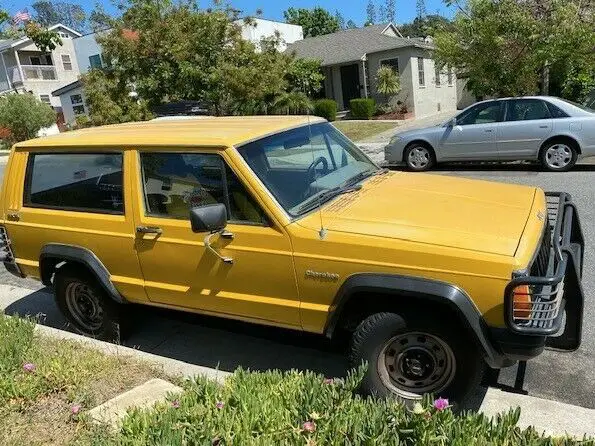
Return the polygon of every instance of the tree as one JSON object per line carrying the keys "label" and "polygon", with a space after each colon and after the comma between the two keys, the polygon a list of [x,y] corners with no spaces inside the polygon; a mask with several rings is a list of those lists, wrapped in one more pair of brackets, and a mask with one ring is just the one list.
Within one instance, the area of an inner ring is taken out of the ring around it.
{"label": "tree", "polygon": [[345,20],[341,13],[337,10],[335,12],[335,18],[337,21],[340,30],[341,29],[345,29]]}
{"label": "tree", "polygon": [[[199,100],[215,115],[269,114],[278,109],[279,99],[287,93],[300,92],[309,95],[321,87],[320,62],[297,61],[291,53],[282,53],[277,50],[280,39],[278,35],[262,40],[258,47],[242,38],[242,28],[235,23],[237,12],[224,7],[208,11],[199,9],[197,3],[192,1],[174,2],[167,0],[129,0],[120,17],[112,19],[110,30],[98,36],[108,68],[85,79],[85,92],[95,92],[94,99],[89,98],[90,117],[96,123],[130,120],[145,116],[143,111],[136,108],[135,104],[145,109],[167,102],[183,100]],[[140,101],[130,101],[127,95],[133,88]]]}
{"label": "tree", "polygon": [[443,16],[435,14],[436,15],[431,14],[424,17],[416,17],[412,22],[404,24],[399,27],[400,32],[405,36],[414,37],[426,37],[435,35],[438,31],[445,30],[452,30],[453,26],[451,21]]}
{"label": "tree", "polygon": [[34,2],[32,6],[35,12],[35,19],[41,26],[48,27],[56,24],[61,23],[77,31],[84,31],[86,28],[86,14],[83,8],[78,4],[66,2],[52,2],[45,0]]}
{"label": "tree", "polygon": [[347,21],[346,25],[346,29],[354,29],[358,28],[357,24],[351,19]]}
{"label": "tree", "polygon": [[385,7],[386,13],[385,11],[385,16],[386,22],[395,23],[396,21],[396,7],[395,0],[386,0]]}
{"label": "tree", "polygon": [[545,92],[543,72],[560,63],[570,64],[585,60],[592,60],[595,37],[593,30],[595,18],[591,5],[589,10],[581,0],[469,0],[464,7],[460,6],[452,29],[439,31],[435,36],[436,51],[435,56],[439,64],[453,66],[457,71],[457,75],[468,80],[468,88],[478,96],[494,95],[509,96],[537,93],[540,85]]}
{"label": "tree", "polygon": [[367,6],[366,10],[367,18],[366,25],[371,25],[376,23],[377,16],[376,15],[376,8],[373,0],[369,0]]}
{"label": "tree", "polygon": [[316,7],[312,9],[300,8],[294,8],[292,7],[284,11],[284,16],[287,23],[289,23],[302,26],[304,33],[304,37],[315,37],[321,35],[330,34],[341,30],[338,18],[330,13],[326,10],[320,7]]}
{"label": "tree", "polygon": [[50,106],[42,102],[31,94],[19,94],[14,93],[0,96],[0,128],[7,128],[11,134],[5,139],[9,146],[17,142],[22,141],[36,137],[40,129],[51,126],[56,123],[56,114]]}
{"label": "tree", "polygon": [[422,19],[426,17],[427,15],[427,11],[426,7],[425,0],[417,0],[416,3],[416,17]]}
{"label": "tree", "polygon": [[401,89],[400,80],[399,76],[392,67],[385,65],[381,65],[376,74],[376,88],[379,93],[385,96],[385,102],[388,103],[390,102],[390,97],[396,95]]}
{"label": "tree", "polygon": [[41,51],[49,51],[53,50],[58,46],[63,44],[58,34],[54,31],[50,31],[33,21],[28,21],[21,25],[13,24],[8,31],[6,27],[10,19],[10,17],[7,11],[0,9],[0,38],[4,38],[21,37],[25,35],[31,39]]}

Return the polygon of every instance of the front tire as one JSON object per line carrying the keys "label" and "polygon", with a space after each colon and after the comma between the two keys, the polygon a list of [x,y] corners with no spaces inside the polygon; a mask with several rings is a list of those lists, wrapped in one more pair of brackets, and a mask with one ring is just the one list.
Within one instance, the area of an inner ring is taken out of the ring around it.
{"label": "front tire", "polygon": [[405,318],[393,313],[378,313],[370,316],[360,323],[353,335],[350,354],[350,365],[356,367],[367,361],[368,368],[361,385],[361,390],[366,394],[382,397],[395,397],[407,403],[419,400],[426,394],[432,394],[436,397],[446,397],[462,408],[471,394],[479,386],[485,367],[484,362],[478,350],[458,329],[456,325],[446,325],[442,322],[425,319]]}
{"label": "front tire", "polygon": [[98,283],[96,279],[84,268],[73,265],[65,265],[56,272],[54,282],[55,299],[59,308],[70,324],[76,331],[83,335],[102,340],[119,343],[122,339],[122,307],[112,300]]}
{"label": "front tire", "polygon": [[413,143],[405,149],[404,160],[409,170],[417,172],[422,172],[430,169],[436,164],[435,155],[432,149],[426,145],[419,143]]}
{"label": "front tire", "polygon": [[561,172],[568,171],[576,164],[578,157],[578,151],[576,145],[564,139],[555,139],[545,145],[542,149],[539,156],[541,164],[545,170]]}

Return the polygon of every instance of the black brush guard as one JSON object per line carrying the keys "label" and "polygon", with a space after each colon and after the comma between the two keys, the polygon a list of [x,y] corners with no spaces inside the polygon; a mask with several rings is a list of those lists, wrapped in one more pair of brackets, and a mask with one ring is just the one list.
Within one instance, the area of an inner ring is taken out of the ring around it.
{"label": "black brush guard", "polygon": [[[517,275],[505,288],[505,320],[508,327],[518,334],[538,336],[547,336],[546,345],[552,348],[571,351],[578,349],[581,343],[584,296],[581,282],[583,265],[584,247],[584,240],[577,210],[569,194],[563,193],[546,193],[549,223],[545,227],[541,242],[528,272]],[[520,298],[515,303],[515,288]],[[517,287],[528,286],[524,293]]]}

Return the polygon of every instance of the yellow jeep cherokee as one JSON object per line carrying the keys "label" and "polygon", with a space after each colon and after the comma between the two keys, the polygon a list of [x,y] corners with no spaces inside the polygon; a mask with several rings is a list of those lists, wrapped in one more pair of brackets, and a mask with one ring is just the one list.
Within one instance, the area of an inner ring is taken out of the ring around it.
{"label": "yellow jeep cherokee", "polygon": [[301,117],[244,117],[157,121],[93,128],[19,143],[12,149],[2,188],[1,231],[6,269],[19,276],[35,277],[54,289],[57,304],[74,328],[86,335],[116,340],[133,303],[183,310],[322,334],[331,337],[339,332],[353,334],[349,355],[352,365],[370,364],[362,387],[369,393],[414,399],[427,392],[462,400],[476,387],[486,365],[499,369],[540,354],[546,345],[572,351],[580,345],[583,304],[581,274],[584,244],[576,210],[568,194],[546,194],[537,188],[431,175],[392,172],[381,169],[324,119]]}

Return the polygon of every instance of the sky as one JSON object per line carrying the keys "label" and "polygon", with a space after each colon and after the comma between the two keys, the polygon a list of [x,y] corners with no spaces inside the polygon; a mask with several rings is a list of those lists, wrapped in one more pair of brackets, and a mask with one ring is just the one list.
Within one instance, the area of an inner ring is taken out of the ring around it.
{"label": "sky", "polygon": [[[243,15],[252,15],[259,7],[263,12],[263,17],[274,20],[283,20],[283,11],[290,7],[300,7],[309,8],[320,6],[332,12],[337,10],[344,16],[346,21],[350,19],[354,20],[358,25],[362,25],[366,18],[366,7],[369,0],[231,0],[230,2],[234,7],[243,11]],[[416,16],[416,0],[396,0],[397,23],[411,22]],[[0,7],[6,8],[12,14],[25,8],[31,13],[33,12],[31,6],[36,0],[0,0]],[[113,6],[111,0],[67,0],[73,3],[80,4],[87,11],[91,11],[96,3],[102,4],[107,11],[115,14],[116,10]],[[452,16],[452,9],[447,8],[442,0],[425,0],[427,12],[430,14],[438,12],[447,16]],[[206,7],[212,6],[210,0],[199,0],[200,5]],[[384,3],[385,0],[376,0],[377,8],[380,3]]]}

